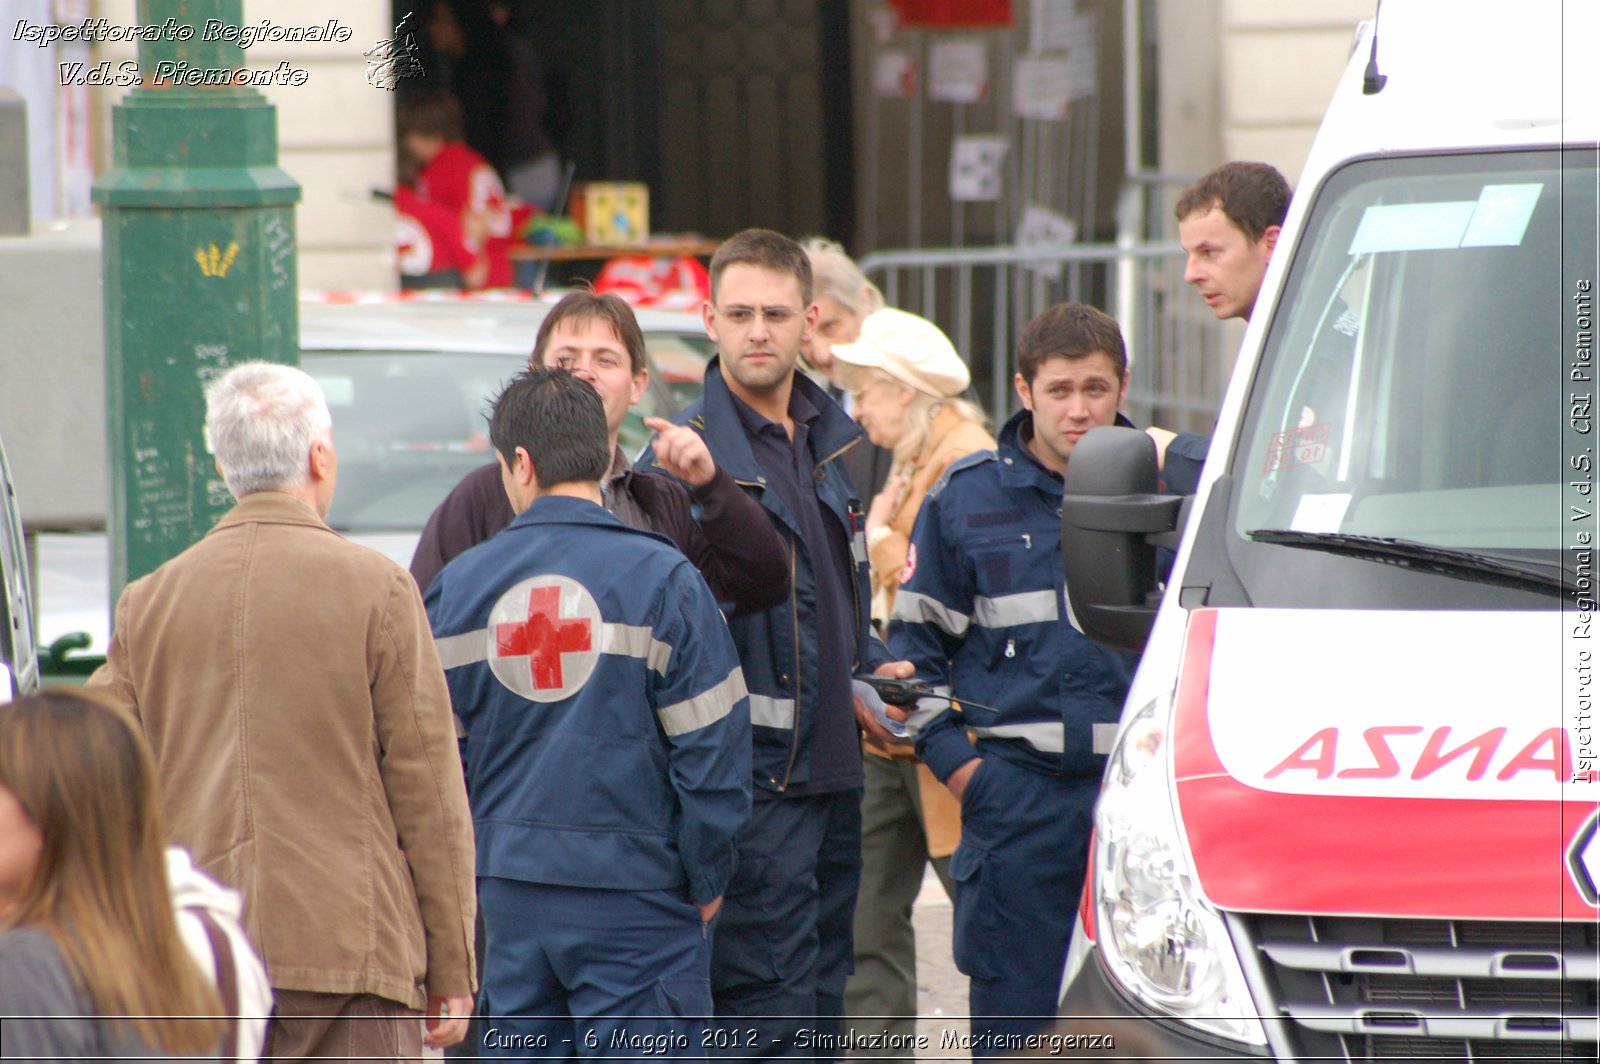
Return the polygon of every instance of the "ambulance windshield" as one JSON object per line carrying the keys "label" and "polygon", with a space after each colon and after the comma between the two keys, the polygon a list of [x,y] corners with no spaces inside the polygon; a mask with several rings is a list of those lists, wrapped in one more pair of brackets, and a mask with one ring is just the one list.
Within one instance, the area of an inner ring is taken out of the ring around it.
{"label": "ambulance windshield", "polygon": [[1596,454],[1594,337],[1596,230],[1595,152],[1553,151],[1362,160],[1332,176],[1313,204],[1268,330],[1263,361],[1231,467],[1237,484],[1233,528],[1245,541],[1303,544],[1320,536],[1359,545],[1363,537],[1396,540],[1514,563],[1555,568],[1571,541],[1572,506],[1586,512],[1585,527],[1592,527]]}

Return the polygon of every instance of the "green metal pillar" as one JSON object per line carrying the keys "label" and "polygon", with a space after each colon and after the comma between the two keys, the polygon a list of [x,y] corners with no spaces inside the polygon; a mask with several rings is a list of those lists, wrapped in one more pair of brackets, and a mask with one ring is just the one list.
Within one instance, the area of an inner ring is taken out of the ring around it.
{"label": "green metal pillar", "polygon": [[258,90],[233,83],[227,72],[246,68],[246,52],[207,24],[243,25],[243,0],[138,0],[139,25],[161,28],[137,46],[141,84],[113,108],[114,166],[95,184],[95,200],[102,207],[110,500],[111,582],[114,599],[126,583],[155,569],[204,535],[232,503],[205,443],[203,386],[234,364],[257,359],[298,364],[297,280],[294,211],[300,188],[277,164],[276,111]]}

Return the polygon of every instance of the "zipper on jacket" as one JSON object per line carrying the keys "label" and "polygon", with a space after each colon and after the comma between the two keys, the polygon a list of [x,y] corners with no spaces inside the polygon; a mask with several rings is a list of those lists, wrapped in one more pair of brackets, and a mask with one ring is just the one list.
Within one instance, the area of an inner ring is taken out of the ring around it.
{"label": "zipper on jacket", "polygon": [[793,687],[794,705],[793,734],[790,754],[783,777],[777,788],[779,793],[786,791],[798,753],[802,702],[801,691],[800,644],[798,630],[798,614],[796,585],[797,549],[792,538],[789,546],[791,575],[791,628],[793,640]]}
{"label": "zipper on jacket", "polygon": [[[778,792],[782,793],[787,789],[798,753],[802,699],[801,661],[796,590],[797,550],[791,539],[790,547],[791,589],[791,625],[794,643],[793,652],[794,701],[795,709],[793,736],[790,755],[783,778],[778,785]],[[850,583],[858,630],[856,639],[859,655],[861,610],[859,583],[856,572],[859,566],[852,563]],[[859,436],[817,463],[814,468],[817,473],[822,473],[824,466],[857,445],[863,437]],[[854,537],[853,521],[849,534]],[[852,542],[850,550],[853,560],[854,550]],[[847,512],[851,508],[847,499]]]}
{"label": "zipper on jacket", "polygon": [[856,631],[857,660],[853,663],[852,672],[859,670],[863,663],[861,651],[864,644],[861,631],[871,629],[870,616],[864,617],[860,591],[861,580],[859,570],[863,567],[867,567],[867,582],[871,580],[870,557],[863,557],[858,563],[854,558],[855,521],[861,519],[863,537],[865,535],[864,520],[864,512],[858,500],[846,505],[851,519],[850,535],[851,539],[850,549],[852,560],[850,579]]}

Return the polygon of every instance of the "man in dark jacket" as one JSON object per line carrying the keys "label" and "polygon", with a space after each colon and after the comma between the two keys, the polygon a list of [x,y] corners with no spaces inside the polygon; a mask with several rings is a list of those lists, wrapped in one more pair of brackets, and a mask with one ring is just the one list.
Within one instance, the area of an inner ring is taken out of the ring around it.
{"label": "man in dark jacket", "polygon": [[487,931],[480,1051],[494,1058],[583,1045],[604,1055],[699,1055],[710,1009],[708,929],[734,868],[734,844],[750,808],[748,705],[735,647],[702,577],[663,538],[627,527],[600,506],[600,479],[610,463],[604,414],[592,388],[543,366],[512,382],[497,401],[490,429],[506,491],[518,516],[502,533],[459,556],[431,583],[426,602],[455,709],[468,728],[465,758],[478,847],[479,892]]}
{"label": "man in dark jacket", "polygon": [[1117,413],[1127,389],[1126,353],[1117,323],[1098,309],[1070,302],[1050,308],[1029,324],[1020,339],[1014,385],[1024,407],[999,430],[997,450],[977,453],[953,465],[923,504],[912,537],[912,557],[895,600],[888,637],[891,648],[915,663],[917,676],[963,705],[932,706],[912,718],[918,754],[961,802],[962,838],[949,867],[956,886],[952,949],[958,968],[969,977],[973,1057],[1005,1055],[1054,1014],[1075,911],[1085,872],[1092,813],[1105,761],[1096,744],[1096,730],[1117,722],[1137,657],[1095,645],[1079,629],[1066,601],[1060,529],[1064,473],[1077,442],[1094,427],[1128,423]]}
{"label": "man in dark jacket", "polygon": [[[727,474],[717,468],[699,437],[689,429],[652,420],[649,424],[661,431],[662,470],[680,479],[634,472],[616,442],[627,409],[642,395],[649,381],[644,340],[631,307],[614,295],[576,291],[559,300],[540,325],[530,363],[567,369],[596,387],[605,408],[613,462],[602,483],[604,505],[628,525],[666,535],[702,573],[719,601],[730,604],[735,612],[761,611],[785,600],[788,589],[788,561],[784,545],[757,503],[747,497]],[[423,591],[449,560],[507,526],[513,517],[496,465],[489,464],[467,475],[434,511],[423,530],[409,568]]]}
{"label": "man in dark jacket", "polygon": [[[725,470],[756,500],[786,544],[794,587],[779,606],[729,620],[750,692],[755,798],[750,825],[739,840],[737,868],[715,936],[711,977],[723,1052],[742,1057],[839,1055],[844,983],[851,969],[853,913],[860,872],[862,766],[859,727],[871,727],[885,742],[891,739],[854,698],[851,671],[878,668],[892,675],[910,675],[910,663],[894,663],[869,628],[868,568],[862,510],[840,459],[862,440],[861,430],[816,384],[795,371],[801,348],[817,319],[809,261],[798,243],[773,231],[747,230],[725,241],[711,263],[711,299],[703,307],[706,329],[720,350],[707,372],[704,396],[681,415],[703,437],[719,469]],[[662,458],[660,446],[640,460],[643,468]]]}

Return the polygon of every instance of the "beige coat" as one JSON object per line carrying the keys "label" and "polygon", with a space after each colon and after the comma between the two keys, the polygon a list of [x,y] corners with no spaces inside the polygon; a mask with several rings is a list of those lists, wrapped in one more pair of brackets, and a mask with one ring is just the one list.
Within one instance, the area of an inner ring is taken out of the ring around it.
{"label": "beige coat", "polygon": [[[895,506],[886,527],[887,533],[875,537],[870,549],[872,572],[874,617],[886,620],[892,611],[894,597],[908,558],[911,531],[925,496],[953,463],[975,452],[996,448],[996,440],[978,423],[968,420],[947,406],[935,416],[927,439],[915,462],[907,484]],[[960,836],[960,805],[924,764],[918,766],[919,793],[922,800],[922,819],[931,857],[944,857],[954,852]],[[910,759],[911,752],[895,749],[887,756]],[[866,745],[866,752],[881,755],[882,751]]]}
{"label": "beige coat", "polygon": [[277,988],[345,994],[369,993],[421,1009],[428,996],[468,995],[473,989],[474,852],[472,830],[448,694],[418,591],[408,574],[382,555],[342,539],[300,500],[279,492],[248,494],[202,541],[123,591],[107,662],[89,681],[139,715],[157,758],[168,831],[208,873],[242,890],[247,924]]}
{"label": "beige coat", "polygon": [[935,416],[926,441],[914,464],[907,484],[890,515],[887,534],[875,537],[870,549],[876,618],[878,601],[883,601],[883,621],[892,613],[894,596],[907,561],[912,528],[924,498],[952,464],[973,453],[996,448],[996,442],[981,424],[968,420],[947,405]]}

